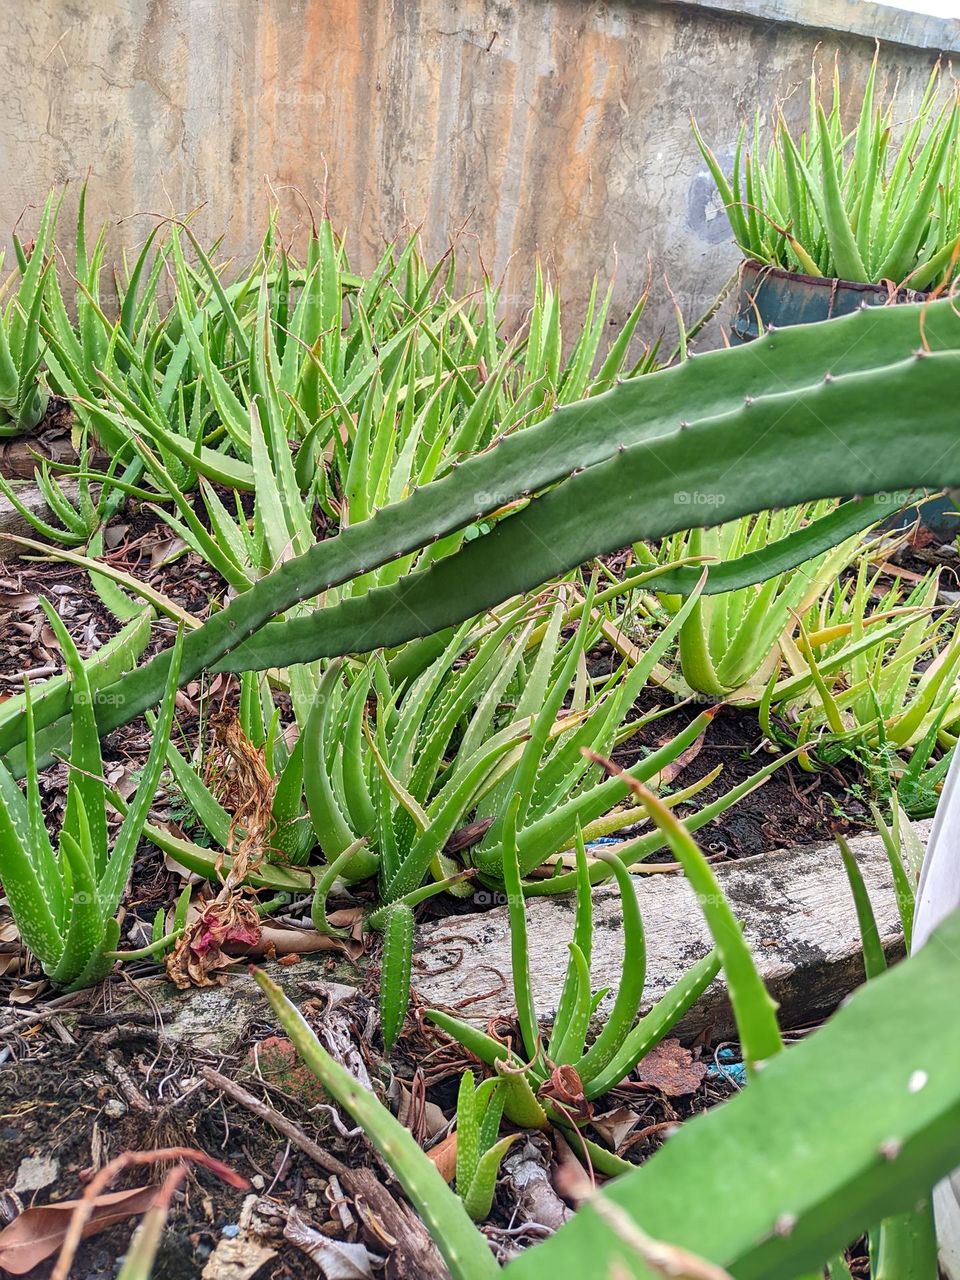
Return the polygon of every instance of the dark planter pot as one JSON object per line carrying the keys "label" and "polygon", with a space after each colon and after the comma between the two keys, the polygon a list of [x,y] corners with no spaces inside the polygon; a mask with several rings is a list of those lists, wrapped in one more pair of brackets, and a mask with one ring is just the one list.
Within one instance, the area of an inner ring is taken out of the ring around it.
{"label": "dark planter pot", "polygon": [[[862,306],[886,305],[922,301],[927,295],[903,288],[893,295],[885,286],[802,275],[747,259],[742,266],[736,314],[732,329],[732,342],[740,344],[754,340],[762,329],[779,328],[822,321],[854,312]],[[954,496],[934,498],[888,522],[898,527],[915,520],[919,514],[924,524],[944,541],[952,541],[960,530],[960,520],[952,513],[958,509]]]}
{"label": "dark planter pot", "polygon": [[817,322],[848,314],[865,305],[888,305],[892,300],[898,303],[922,301],[926,295],[902,288],[891,300],[891,291],[884,286],[802,275],[747,259],[742,266],[733,331],[733,341],[740,344],[757,338],[760,328],[781,327]]}

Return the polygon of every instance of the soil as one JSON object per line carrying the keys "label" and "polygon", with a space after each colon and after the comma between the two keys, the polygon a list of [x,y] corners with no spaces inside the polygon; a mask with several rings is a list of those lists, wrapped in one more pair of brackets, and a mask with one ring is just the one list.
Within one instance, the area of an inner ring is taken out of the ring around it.
{"label": "soil", "polygon": [[[264,1192],[277,1201],[316,1207],[318,1224],[328,1219],[327,1177],[262,1120],[225,1099],[213,1104],[211,1092],[197,1074],[204,1058],[192,1049],[188,1058],[158,1035],[152,1025],[116,1024],[108,1015],[81,1016],[70,1033],[76,1044],[49,1043],[41,1053],[6,1065],[0,1073],[0,1186],[13,1188],[23,1159],[40,1154],[57,1160],[59,1168],[55,1183],[28,1202],[43,1203],[79,1197],[91,1172],[121,1152],[180,1146],[194,1147],[226,1162],[235,1171],[253,1180],[252,1193]],[[193,1172],[175,1206],[153,1274],[154,1280],[179,1280],[199,1274],[220,1239],[238,1222],[246,1193],[229,1187],[204,1169]],[[81,1247],[71,1274],[84,1280],[111,1280],[129,1242],[133,1223],[124,1223],[92,1238]],[[278,1238],[279,1255],[259,1275],[285,1280],[304,1275],[304,1255]],[[317,1141],[329,1145],[323,1123],[313,1123],[295,1103],[273,1089],[274,1101],[305,1122]],[[152,1172],[139,1169],[120,1175],[114,1187],[139,1186],[151,1181]],[[368,1158],[352,1143],[339,1143],[342,1159]],[[234,1065],[208,1061],[223,1070],[244,1065],[238,1056]],[[50,1269],[46,1263],[33,1273],[42,1278]]]}
{"label": "soil", "polygon": [[[251,1110],[208,1088],[200,1073],[211,1066],[270,1104],[330,1156],[351,1168],[367,1165],[386,1188],[393,1184],[362,1139],[334,1126],[312,1078],[281,1053],[267,1022],[224,1060],[191,1049],[188,1055],[165,1037],[152,1014],[115,1016],[101,1011],[109,1002],[109,984],[98,993],[85,993],[52,1009],[37,1008],[37,1023],[22,1009],[15,1028],[0,1018],[0,1156],[0,1211],[78,1198],[93,1172],[119,1153],[185,1145],[213,1155],[252,1183],[249,1192],[233,1189],[202,1168],[194,1171],[176,1198],[153,1275],[154,1280],[183,1280],[200,1274],[219,1242],[235,1233],[248,1195],[254,1199],[263,1241],[278,1252],[255,1273],[259,1280],[290,1280],[311,1273],[307,1256],[282,1236],[283,1218],[294,1205],[314,1229],[341,1240],[364,1240],[377,1257],[385,1254],[384,1243],[360,1228],[357,1205],[323,1169]],[[359,995],[351,1032],[382,1097],[393,1067],[406,1102],[407,1122],[421,1138],[449,1122],[455,1112],[457,1082],[463,1069],[477,1064],[458,1047],[411,1018],[387,1068],[366,1037],[368,1003]],[[737,1086],[715,1068],[690,1092],[675,1097],[653,1085],[637,1083],[614,1091],[602,1102],[603,1113],[628,1108],[635,1118],[620,1147],[626,1159],[641,1160],[658,1148],[670,1126],[728,1097]],[[131,1220],[109,1228],[82,1244],[70,1275],[78,1280],[112,1280],[135,1225]],[[539,1236],[516,1231],[517,1197],[505,1176],[486,1233],[502,1258]],[[56,1162],[49,1185],[9,1200],[24,1162],[37,1155]],[[113,1189],[141,1186],[157,1179],[153,1171],[138,1169],[120,1174]],[[533,1150],[545,1167],[557,1156],[546,1139],[536,1139]],[[695,1051],[689,1061],[700,1076],[712,1055]],[[48,1276],[53,1262],[44,1262],[30,1274],[40,1280]]]}
{"label": "soil", "polygon": [[[816,773],[805,772],[795,760],[789,760],[756,789],[697,834],[704,851],[727,858],[744,857],[782,847],[829,841],[835,833],[850,834],[873,825],[863,784],[862,770],[851,760]],[[676,788],[689,786],[720,766],[723,773],[678,812],[687,816],[740,784],[773,760],[752,709],[723,706],[708,727],[701,748],[676,779]],[[638,743],[651,748],[674,736],[700,712],[701,707],[684,705],[652,725],[615,755],[622,766],[632,765],[639,756]],[[637,710],[665,704],[666,699],[647,689]]]}

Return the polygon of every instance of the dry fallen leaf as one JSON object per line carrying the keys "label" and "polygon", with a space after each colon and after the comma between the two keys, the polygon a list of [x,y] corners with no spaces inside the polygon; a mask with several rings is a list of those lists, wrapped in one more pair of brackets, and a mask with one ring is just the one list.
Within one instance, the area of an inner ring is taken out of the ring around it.
{"label": "dry fallen leaf", "polygon": [[[80,1201],[72,1200],[28,1208],[0,1232],[0,1268],[14,1275],[24,1275],[60,1249],[73,1213]],[[103,1194],[97,1197],[92,1215],[83,1232],[84,1238],[100,1232],[135,1215],[141,1215],[153,1206],[159,1189],[156,1185]]]}
{"label": "dry fallen leaf", "polygon": [[595,1115],[591,1122],[593,1128],[602,1136],[613,1151],[618,1151],[621,1145],[637,1125],[639,1121],[638,1113],[621,1106],[601,1115]]}
{"label": "dry fallen leaf", "polygon": [[0,923],[0,977],[15,974],[19,971],[24,960],[25,954],[21,944],[19,931],[14,921],[4,918]]}
{"label": "dry fallen leaf", "polygon": [[397,1120],[412,1132],[415,1138],[421,1143],[436,1137],[447,1128],[448,1121],[442,1109],[436,1104],[426,1099],[421,1088],[416,1093],[403,1081],[395,1077],[395,1083],[399,1093],[397,1101]]}
{"label": "dry fallen leaf", "polygon": [[456,1130],[446,1136],[443,1140],[426,1152],[428,1156],[447,1183],[452,1183],[456,1173],[457,1137]]}
{"label": "dry fallen leaf", "polygon": [[29,982],[19,984],[9,993],[9,1003],[13,1005],[29,1005],[40,995],[49,988],[49,981],[45,978],[40,978]]}
{"label": "dry fallen leaf", "polygon": [[38,598],[35,594],[27,592],[0,592],[0,609],[11,612],[26,613],[31,613],[38,608]]}
{"label": "dry fallen leaf", "polygon": [[108,550],[114,550],[122,543],[130,529],[129,524],[119,524],[111,523],[104,532],[103,536],[105,545]]}
{"label": "dry fallen leaf", "polygon": [[307,1254],[320,1268],[326,1280],[372,1280],[371,1256],[363,1244],[337,1241],[324,1235],[309,1225],[294,1208],[289,1212],[283,1237]]}
{"label": "dry fallen leaf", "polygon": [[242,947],[244,955],[260,955],[269,950],[278,957],[293,953],[300,955],[322,951],[339,951],[354,955],[359,954],[358,949],[346,940],[336,938],[313,929],[299,929],[293,926],[274,923],[262,925],[259,940],[252,947]]}
{"label": "dry fallen leaf", "polygon": [[149,571],[152,572],[172,560],[186,549],[187,545],[182,538],[177,536],[159,540],[151,547]]}
{"label": "dry fallen leaf", "polygon": [[641,1061],[636,1069],[637,1077],[641,1082],[652,1086],[671,1097],[689,1094],[696,1090],[706,1075],[706,1067],[694,1058],[693,1052],[674,1039],[668,1039],[655,1046]]}
{"label": "dry fallen leaf", "polygon": [[699,754],[703,746],[706,736],[706,729],[690,746],[672,761],[658,774],[650,782],[650,786],[664,786],[673,782],[687,765],[691,763]]}

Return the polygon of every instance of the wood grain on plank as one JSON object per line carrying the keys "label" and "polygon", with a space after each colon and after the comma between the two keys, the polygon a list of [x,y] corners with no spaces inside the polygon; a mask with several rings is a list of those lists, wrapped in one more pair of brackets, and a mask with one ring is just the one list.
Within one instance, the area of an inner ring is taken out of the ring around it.
{"label": "wood grain on plank", "polygon": [[[786,1028],[827,1015],[863,978],[859,933],[853,903],[836,845],[824,844],[782,850],[714,866],[719,884],[738,915],[764,978],[781,1006],[781,1022]],[[421,930],[413,984],[423,1002],[449,1008],[479,1026],[510,1011],[512,1003],[509,924],[504,904],[485,911],[435,922]],[[710,947],[710,939],[694,894],[681,874],[670,873],[635,878],[647,939],[647,1006],[663,995]],[[532,981],[542,1021],[550,1023],[562,988],[574,916],[571,897],[528,899],[527,912],[532,951]],[[869,834],[850,841],[870,893],[884,945],[891,956],[902,953],[903,944],[889,864],[879,837]],[[622,962],[621,912],[617,889],[605,885],[594,893],[593,988],[616,987]],[[682,1033],[690,1038],[706,1030],[721,1038],[735,1030],[722,979],[717,980],[683,1022]],[[930,824],[918,823],[920,838],[926,840]]]}

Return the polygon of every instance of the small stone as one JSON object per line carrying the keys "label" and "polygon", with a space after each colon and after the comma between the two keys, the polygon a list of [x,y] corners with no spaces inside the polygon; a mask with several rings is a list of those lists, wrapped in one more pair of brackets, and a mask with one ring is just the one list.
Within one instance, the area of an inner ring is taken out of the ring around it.
{"label": "small stone", "polygon": [[250,1180],[254,1189],[258,1191],[263,1191],[266,1185],[264,1177],[259,1174],[255,1174]]}
{"label": "small stone", "polygon": [[17,1194],[44,1189],[56,1181],[59,1175],[59,1163],[57,1159],[47,1156],[29,1156],[20,1162],[13,1189]]}
{"label": "small stone", "polygon": [[113,1098],[107,1101],[104,1107],[104,1113],[108,1118],[115,1119],[119,1119],[127,1113],[128,1108],[121,1100]]}
{"label": "small stone", "polygon": [[222,1236],[227,1239],[234,1239],[240,1234],[240,1226],[236,1224],[228,1224],[222,1228]]}

